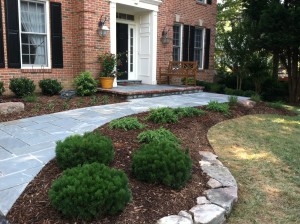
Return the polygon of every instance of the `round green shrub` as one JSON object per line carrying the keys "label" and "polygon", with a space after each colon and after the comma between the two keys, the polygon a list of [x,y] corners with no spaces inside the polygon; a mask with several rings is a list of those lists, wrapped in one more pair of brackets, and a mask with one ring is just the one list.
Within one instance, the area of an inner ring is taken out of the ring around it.
{"label": "round green shrub", "polygon": [[91,74],[90,72],[84,72],[82,73],[74,79],[74,82],[77,95],[82,96],[88,96],[94,94],[97,90],[97,82]]}
{"label": "round green shrub", "polygon": [[135,152],[133,156],[132,165],[132,171],[134,175],[138,180],[143,181],[154,183],[160,183],[175,189],[179,189],[183,188],[191,177],[192,161],[190,157],[187,152],[183,152],[179,147],[174,145],[167,141],[163,142],[153,142],[149,144],[143,145],[140,150]]}
{"label": "round green shrub", "polygon": [[114,154],[114,150],[112,142],[109,138],[102,135],[98,132],[90,132],[83,135],[84,136],[77,135],[69,136],[63,141],[58,141],[56,147],[56,157],[58,165],[63,169],[74,167],[80,165],[87,163],[91,163],[95,162],[102,163],[108,165],[113,160]]}
{"label": "round green shrub", "polygon": [[170,131],[162,127],[161,128],[154,130],[149,130],[141,132],[137,137],[139,143],[140,142],[146,143],[155,142],[168,141],[173,143],[174,144],[180,144],[180,142],[178,138]]}
{"label": "round green shrub", "polygon": [[1,80],[0,83],[0,97],[5,91],[4,84]]}
{"label": "round green shrub", "polygon": [[19,78],[14,78],[10,79],[10,83],[9,88],[16,96],[21,98],[23,97],[32,95],[35,90],[36,87],[33,81],[25,77],[21,77]]}
{"label": "round green shrub", "polygon": [[43,96],[44,95],[49,95],[51,96],[59,94],[59,93],[63,88],[61,84],[55,79],[44,79],[39,81],[39,87],[41,88]]}
{"label": "round green shrub", "polygon": [[131,192],[128,186],[128,179],[125,173],[121,171],[107,167],[105,165],[97,163],[92,163],[65,170],[60,178],[59,178],[54,182],[49,191],[49,198],[53,206],[67,217],[89,220],[104,215],[114,215],[123,211],[126,205],[132,198]]}
{"label": "round green shrub", "polygon": [[178,115],[176,114],[174,109],[167,107],[163,107],[165,108],[150,109],[150,112],[147,118],[147,120],[149,120],[155,123],[162,123],[160,124],[167,123],[174,123],[178,122]]}

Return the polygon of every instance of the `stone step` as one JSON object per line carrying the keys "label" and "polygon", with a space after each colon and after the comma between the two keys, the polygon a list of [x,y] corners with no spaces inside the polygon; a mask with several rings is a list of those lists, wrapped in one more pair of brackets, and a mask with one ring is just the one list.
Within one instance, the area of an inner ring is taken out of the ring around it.
{"label": "stone step", "polygon": [[117,80],[117,84],[120,85],[126,86],[129,85],[140,85],[142,82],[142,80]]}

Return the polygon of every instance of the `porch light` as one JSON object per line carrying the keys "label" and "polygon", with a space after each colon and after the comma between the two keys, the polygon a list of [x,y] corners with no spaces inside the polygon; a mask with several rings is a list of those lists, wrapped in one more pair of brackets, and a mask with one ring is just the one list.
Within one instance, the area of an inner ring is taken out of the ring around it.
{"label": "porch light", "polygon": [[160,39],[163,45],[167,45],[170,41],[172,39],[168,37],[168,34],[169,30],[166,30],[166,26],[162,32],[162,35],[161,39]]}
{"label": "porch light", "polygon": [[98,27],[97,31],[100,37],[104,37],[107,36],[108,31],[109,33],[109,29],[105,24],[105,23],[107,19],[106,16],[103,22],[102,19],[103,15],[102,15],[98,23]]}

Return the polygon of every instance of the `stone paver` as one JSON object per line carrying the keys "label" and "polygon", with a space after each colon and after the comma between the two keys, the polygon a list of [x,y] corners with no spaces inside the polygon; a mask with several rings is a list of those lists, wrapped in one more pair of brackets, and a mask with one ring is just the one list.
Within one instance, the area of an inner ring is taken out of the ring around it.
{"label": "stone paver", "polygon": [[[228,96],[220,94],[207,93],[201,93],[165,96],[153,98],[145,98],[135,99],[123,103],[91,107],[73,110],[47,115],[6,122],[0,124],[0,181],[4,188],[0,190],[0,212],[6,215],[15,201],[23,191],[27,185],[42,168],[47,163],[55,156],[54,151],[56,141],[61,140],[73,134],[83,134],[84,132],[91,131],[113,119],[141,112],[147,111],[151,108],[166,107],[180,107],[205,105],[211,100],[216,100],[220,102],[227,102]],[[6,184],[3,184],[4,180],[8,180]],[[221,182],[218,178],[214,178]]]}

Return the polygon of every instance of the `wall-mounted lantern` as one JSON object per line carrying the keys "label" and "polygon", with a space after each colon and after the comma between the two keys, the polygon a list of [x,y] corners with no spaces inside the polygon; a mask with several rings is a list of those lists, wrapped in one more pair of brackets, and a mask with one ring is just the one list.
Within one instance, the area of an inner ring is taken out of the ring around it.
{"label": "wall-mounted lantern", "polygon": [[169,43],[171,39],[171,38],[168,37],[168,34],[169,30],[166,30],[166,26],[162,32],[162,34],[161,41],[163,45],[165,45]]}
{"label": "wall-mounted lantern", "polygon": [[104,37],[107,36],[108,32],[109,32],[109,28],[105,25],[105,23],[107,19],[105,16],[105,18],[102,22],[102,19],[103,15],[102,15],[98,23],[98,27],[97,31],[100,37]]}

